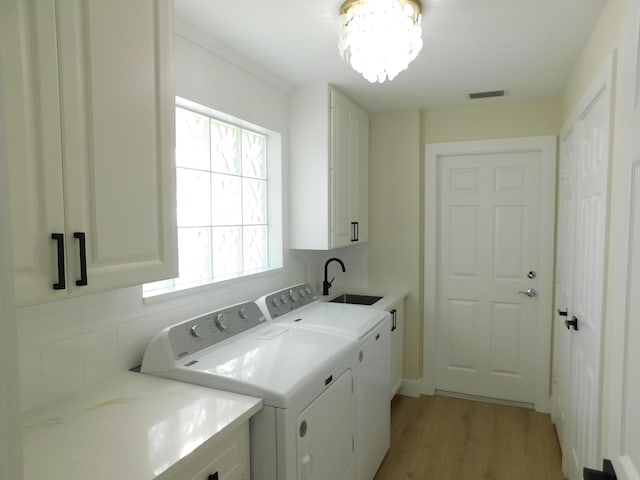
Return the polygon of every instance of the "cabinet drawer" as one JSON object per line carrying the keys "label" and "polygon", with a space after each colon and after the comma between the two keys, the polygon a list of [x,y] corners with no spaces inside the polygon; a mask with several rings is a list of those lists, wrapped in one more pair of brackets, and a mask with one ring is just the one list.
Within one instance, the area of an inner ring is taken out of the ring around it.
{"label": "cabinet drawer", "polygon": [[158,480],[209,480],[210,475],[218,474],[218,480],[249,480],[250,476],[249,459],[249,438],[248,421],[233,430],[219,434],[198,448],[159,477]]}

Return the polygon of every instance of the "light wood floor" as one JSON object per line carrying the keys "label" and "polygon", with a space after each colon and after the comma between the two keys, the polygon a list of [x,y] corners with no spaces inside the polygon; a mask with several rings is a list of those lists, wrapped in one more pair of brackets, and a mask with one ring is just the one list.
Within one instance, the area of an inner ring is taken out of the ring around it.
{"label": "light wood floor", "polygon": [[563,480],[560,450],[555,430],[548,416],[528,409],[439,396],[415,398],[396,396],[392,403],[391,447],[375,478],[381,480]]}

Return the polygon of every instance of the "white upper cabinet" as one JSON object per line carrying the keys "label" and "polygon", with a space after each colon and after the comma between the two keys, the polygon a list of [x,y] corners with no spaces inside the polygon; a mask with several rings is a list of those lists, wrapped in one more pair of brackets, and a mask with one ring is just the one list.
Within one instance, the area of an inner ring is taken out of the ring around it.
{"label": "white upper cabinet", "polygon": [[303,249],[326,250],[368,241],[368,133],[369,125],[368,114],[334,87],[323,84],[298,88],[291,96],[290,191],[290,248]]}
{"label": "white upper cabinet", "polygon": [[27,304],[154,281],[177,276],[175,212],[173,14],[172,0],[66,0],[62,2],[44,2],[37,0],[8,0],[0,7],[2,51],[6,61],[3,77],[7,93],[8,141],[17,304]]}

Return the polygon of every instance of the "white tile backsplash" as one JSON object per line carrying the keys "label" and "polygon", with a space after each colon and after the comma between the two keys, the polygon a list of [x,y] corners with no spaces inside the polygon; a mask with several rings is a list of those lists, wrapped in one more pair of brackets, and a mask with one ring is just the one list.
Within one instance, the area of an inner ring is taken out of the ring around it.
{"label": "white tile backsplash", "polygon": [[68,338],[82,334],[81,317],[80,310],[76,309],[66,309],[53,311],[42,309],[40,316],[33,316],[34,311],[30,311],[28,315],[18,315],[17,329],[18,333],[18,343],[20,351],[31,348],[45,345],[59,340]]}
{"label": "white tile backsplash", "polygon": [[39,377],[43,374],[42,350],[39,347],[25,350],[19,352],[19,366],[20,378],[24,381]]}
{"label": "white tile backsplash", "polygon": [[144,303],[140,286],[17,309],[18,342],[20,353],[20,364],[22,407],[25,411],[110,377],[115,374],[140,365],[146,347],[151,338],[163,328],[183,320],[241,301],[253,300],[270,291],[305,281],[303,263],[297,259],[287,268],[274,273],[212,287],[193,294]]}

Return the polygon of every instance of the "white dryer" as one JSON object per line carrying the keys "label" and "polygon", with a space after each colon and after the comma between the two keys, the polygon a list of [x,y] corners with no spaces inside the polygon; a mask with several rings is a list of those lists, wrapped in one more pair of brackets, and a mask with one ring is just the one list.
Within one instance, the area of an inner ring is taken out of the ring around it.
{"label": "white dryer", "polygon": [[356,437],[356,449],[357,479],[362,480],[372,480],[390,447],[390,412],[391,390],[390,379],[391,317],[388,312],[358,305],[320,301],[309,284],[300,284],[268,294],[255,301],[272,324],[294,329],[308,330],[320,334],[331,333],[358,340],[358,359],[355,370],[357,422]]}
{"label": "white dryer", "polygon": [[153,338],[144,355],[141,371],[145,373],[263,398],[264,408],[250,421],[252,478],[263,480],[290,480],[311,479],[318,480],[355,479],[355,400],[352,377],[358,342],[351,338],[290,328],[284,325],[269,324],[255,303],[247,302],[184,321],[164,329]]}

